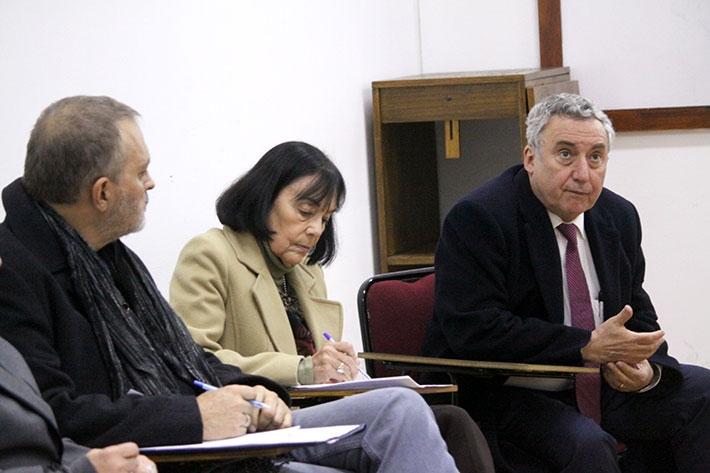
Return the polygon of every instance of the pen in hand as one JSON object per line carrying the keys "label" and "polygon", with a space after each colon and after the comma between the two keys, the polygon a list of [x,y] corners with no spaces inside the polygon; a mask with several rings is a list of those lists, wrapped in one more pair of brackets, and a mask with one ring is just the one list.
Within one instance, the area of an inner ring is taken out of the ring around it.
{"label": "pen in hand", "polygon": [[[205,391],[213,391],[219,389],[215,386],[203,382],[198,380],[193,380],[193,384],[197,387]],[[252,399],[247,401],[253,406],[260,409],[265,408],[269,408],[269,405],[257,400]]]}
{"label": "pen in hand", "polygon": [[[335,342],[335,339],[326,331],[327,332],[323,332],[323,336],[327,341],[331,342]],[[371,377],[363,370],[358,366],[357,368],[360,374],[366,379],[371,379]]]}

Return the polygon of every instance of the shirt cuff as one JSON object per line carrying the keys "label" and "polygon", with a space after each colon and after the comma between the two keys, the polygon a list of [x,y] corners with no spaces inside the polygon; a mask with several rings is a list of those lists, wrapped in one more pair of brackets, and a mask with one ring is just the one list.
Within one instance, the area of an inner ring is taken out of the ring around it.
{"label": "shirt cuff", "polygon": [[662,375],[662,366],[655,363],[651,365],[654,373],[651,382],[645,387],[637,391],[637,393],[643,393],[649,391],[657,386],[660,382]]}
{"label": "shirt cuff", "polygon": [[297,377],[299,384],[303,385],[307,385],[314,384],[313,364],[312,357],[308,356],[301,359],[298,366]]}

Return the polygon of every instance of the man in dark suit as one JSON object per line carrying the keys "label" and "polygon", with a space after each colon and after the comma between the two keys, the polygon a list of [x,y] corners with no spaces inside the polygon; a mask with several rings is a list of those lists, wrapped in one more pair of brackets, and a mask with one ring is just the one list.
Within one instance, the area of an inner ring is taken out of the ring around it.
{"label": "man in dark suit", "polygon": [[523,165],[513,167],[460,200],[446,217],[436,255],[436,310],[423,351],[433,356],[532,363],[600,366],[602,375],[578,377],[575,386],[569,381],[513,378],[490,381],[462,379],[461,400],[488,432],[500,471],[621,472],[616,452],[617,440],[627,444],[624,471],[677,471],[685,473],[707,471],[710,464],[710,370],[680,364],[669,355],[651,300],[643,288],[644,270],[640,220],[632,203],[602,187],[614,132],[608,117],[587,100],[574,94],[559,94],[535,106],[529,113]]}
{"label": "man in dark suit", "polygon": [[[52,472],[89,473],[155,473],[155,464],[139,453],[136,443],[126,443],[105,448],[90,450],[60,436],[55,418],[49,405],[44,401],[24,359],[8,342],[0,337],[0,426],[0,471],[9,473]],[[0,263],[0,287],[4,288],[15,283],[14,275]],[[13,305],[23,305],[22,299],[14,299]]]}

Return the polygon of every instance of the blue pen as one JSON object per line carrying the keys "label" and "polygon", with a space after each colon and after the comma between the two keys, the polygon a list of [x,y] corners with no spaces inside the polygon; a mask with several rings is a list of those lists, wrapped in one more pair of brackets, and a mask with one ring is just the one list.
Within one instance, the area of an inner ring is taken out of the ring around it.
{"label": "blue pen", "polygon": [[[203,382],[198,380],[194,380],[193,383],[195,386],[205,391],[213,391],[218,389],[217,387]],[[251,405],[260,409],[263,408],[269,408],[270,406],[264,403],[257,400],[247,400]]]}
{"label": "blue pen", "polygon": [[[323,331],[323,336],[327,341],[331,342],[335,342],[335,339],[328,333],[330,332],[325,331],[324,333]],[[358,371],[362,374],[365,379],[371,379],[371,377],[364,371],[359,367],[358,366]]]}

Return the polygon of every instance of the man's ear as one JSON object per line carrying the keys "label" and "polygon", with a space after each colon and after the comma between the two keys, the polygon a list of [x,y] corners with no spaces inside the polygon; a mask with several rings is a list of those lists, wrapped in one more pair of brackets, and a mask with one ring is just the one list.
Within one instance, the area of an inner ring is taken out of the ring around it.
{"label": "man's ear", "polygon": [[532,173],[534,167],[534,163],[535,153],[533,149],[530,145],[526,145],[523,151],[523,163],[524,167],[528,173]]}
{"label": "man's ear", "polygon": [[109,207],[109,203],[113,196],[114,190],[113,184],[108,177],[102,176],[94,182],[91,188],[91,194],[90,196],[92,205],[99,211],[103,212],[107,211]]}

